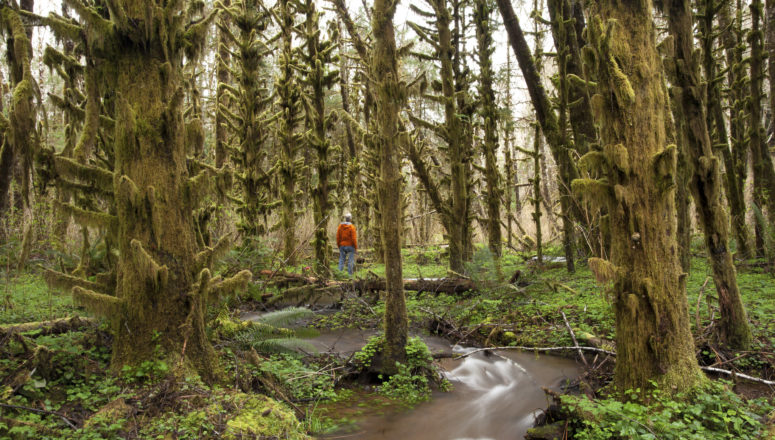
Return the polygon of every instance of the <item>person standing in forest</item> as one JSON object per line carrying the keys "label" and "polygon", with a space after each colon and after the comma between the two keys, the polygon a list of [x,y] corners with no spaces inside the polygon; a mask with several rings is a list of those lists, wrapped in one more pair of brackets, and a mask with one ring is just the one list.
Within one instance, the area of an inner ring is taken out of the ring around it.
{"label": "person standing in forest", "polygon": [[339,263],[338,270],[342,271],[343,267],[349,256],[348,266],[348,271],[349,275],[352,275],[354,271],[355,259],[355,254],[357,250],[357,235],[355,226],[352,223],[352,217],[350,213],[344,215],[344,222],[340,223],[337,230],[336,239],[337,245],[339,248]]}

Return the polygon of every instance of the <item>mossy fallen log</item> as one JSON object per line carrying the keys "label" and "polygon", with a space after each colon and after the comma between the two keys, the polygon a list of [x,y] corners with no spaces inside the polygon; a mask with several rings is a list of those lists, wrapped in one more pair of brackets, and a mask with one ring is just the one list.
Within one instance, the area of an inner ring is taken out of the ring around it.
{"label": "mossy fallen log", "polygon": [[[314,298],[335,297],[350,293],[361,294],[369,292],[378,292],[386,290],[386,283],[384,279],[376,279],[345,281],[321,280],[311,277],[285,277],[281,283],[296,283],[301,285],[287,288],[279,294],[266,299],[271,304],[286,301],[301,303],[309,302]],[[463,278],[438,278],[434,279],[404,279],[404,290],[409,291],[434,293],[459,294],[478,291],[476,284],[471,280]]]}
{"label": "mossy fallen log", "polygon": [[97,321],[93,318],[87,318],[76,316],[47,321],[32,322],[17,324],[0,325],[0,339],[12,333],[22,333],[36,330],[40,330],[37,335],[38,336],[66,333],[72,331],[76,331],[94,325]]}

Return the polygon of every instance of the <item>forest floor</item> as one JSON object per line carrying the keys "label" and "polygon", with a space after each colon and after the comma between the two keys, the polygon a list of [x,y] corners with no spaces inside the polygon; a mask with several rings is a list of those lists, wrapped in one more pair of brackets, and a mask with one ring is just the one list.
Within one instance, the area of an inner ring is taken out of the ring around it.
{"label": "forest floor", "polygon": [[[412,405],[428,397],[432,387],[419,361],[389,385],[365,388],[348,379],[356,376],[359,358],[345,360],[311,353],[300,339],[310,331],[287,328],[290,321],[281,320],[265,324],[245,323],[239,319],[247,312],[264,311],[268,294],[281,295],[283,290],[259,279],[244,292],[212,306],[208,315],[212,338],[224,368],[223,383],[209,385],[180,372],[160,360],[108,374],[111,338],[105,324],[90,318],[64,330],[34,329],[19,333],[6,331],[10,325],[84,315],[68,295],[53,294],[36,272],[0,277],[0,438],[62,438],[85,439],[112,438],[301,438],[337,429],[359,415],[340,411],[362,401],[384,405]],[[566,320],[581,344],[615,351],[615,323],[606,287],[598,285],[586,265],[577,264],[577,272],[569,275],[550,248],[548,261],[540,268],[527,254],[509,253],[500,260],[500,272],[507,281],[519,270],[516,283],[498,282],[498,269],[487,251],[478,251],[466,269],[479,292],[462,294],[406,293],[410,326],[417,332],[436,333],[452,342],[476,346],[573,347]],[[739,379],[734,383],[722,379],[688,396],[671,396],[654,389],[647,405],[607,398],[614,362],[609,356],[590,354],[586,359],[591,367],[574,386],[576,397],[561,398],[572,438],[773,438],[775,392],[772,387]],[[723,349],[713,341],[713,320],[718,317],[713,283],[705,257],[697,250],[687,282],[689,314],[700,364],[775,380],[775,279],[759,262],[750,261],[738,266],[739,284],[755,338],[751,350],[735,352]],[[313,316],[304,315],[307,326],[326,331],[341,328],[379,329],[385,306],[377,294],[343,294]],[[448,275],[442,249],[435,247],[404,249],[403,278],[439,278]],[[254,272],[271,267],[270,257],[234,251],[220,269],[223,273],[248,265]],[[384,276],[384,266],[366,259],[353,276],[363,279]],[[312,262],[304,261],[296,266],[282,268],[285,273],[309,274]],[[282,349],[295,343],[305,354],[289,354]],[[418,359],[430,361],[429,353],[415,347]],[[331,263],[336,279],[348,279]]]}

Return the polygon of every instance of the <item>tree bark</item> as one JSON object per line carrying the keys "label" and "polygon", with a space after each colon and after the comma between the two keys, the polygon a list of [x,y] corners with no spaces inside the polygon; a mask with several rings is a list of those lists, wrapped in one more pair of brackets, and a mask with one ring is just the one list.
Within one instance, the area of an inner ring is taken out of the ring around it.
{"label": "tree bark", "polygon": [[728,217],[721,203],[721,180],[719,159],[713,154],[708,128],[699,75],[699,67],[693,57],[692,9],[688,0],[666,0],[665,5],[668,15],[669,31],[674,38],[676,62],[675,79],[681,90],[679,104],[682,108],[682,114],[685,119],[687,156],[693,172],[689,181],[689,186],[703,231],[718,295],[722,322],[718,328],[721,341],[735,349],[747,350],[752,338],[737,284],[735,267],[728,246]]}
{"label": "tree bark", "polygon": [[385,330],[384,362],[385,374],[397,373],[397,364],[406,362],[406,349],[408,322],[403,288],[401,255],[402,209],[402,178],[400,168],[398,113],[404,104],[405,93],[400,83],[393,20],[398,0],[375,0],[372,21],[374,40],[371,71],[376,98],[375,135],[380,161],[380,177],[378,189],[380,212],[381,239],[384,254],[386,277],[386,290],[384,326]]}
{"label": "tree bark", "polygon": [[638,389],[645,391],[655,382],[660,389],[672,391],[688,389],[706,380],[697,366],[689,323],[684,278],[677,256],[675,196],[676,148],[666,145],[665,118],[668,117],[662,67],[656,49],[656,33],[650,0],[601,0],[590,5],[591,22],[587,43],[593,48],[596,62],[598,93],[592,97],[593,110],[601,127],[602,151],[589,152],[581,161],[597,164],[607,180],[582,179],[574,182],[574,189],[592,201],[606,205],[609,209],[612,244],[610,262],[594,259],[589,262],[599,279],[612,279],[616,322],[617,352],[615,383],[619,390]]}
{"label": "tree bark", "polygon": [[491,20],[492,8],[488,0],[477,0],[474,6],[474,15],[479,53],[480,75],[479,93],[481,101],[481,114],[484,121],[484,137],[483,148],[485,159],[485,178],[487,186],[487,229],[488,245],[491,253],[498,259],[502,253],[501,215],[500,210],[502,193],[500,175],[497,165],[497,148],[498,144],[497,131],[497,112],[493,87],[493,73],[491,56],[493,51],[492,42]]}
{"label": "tree bark", "polygon": [[[766,206],[766,213],[769,225],[775,225],[775,172],[771,155],[766,140],[765,130],[762,124],[762,87],[764,75],[764,58],[765,54],[762,45],[762,33],[760,28],[762,11],[762,0],[753,0],[750,6],[752,27],[749,36],[751,49],[750,66],[749,135],[751,152],[753,161],[754,187],[754,201],[763,212]],[[769,233],[762,221],[756,220],[757,253],[763,257],[775,258],[775,255],[768,255],[768,250],[764,249],[765,235]]]}
{"label": "tree bark", "polygon": [[[216,88],[215,136],[215,164],[216,168],[220,168],[226,163],[228,156],[227,147],[228,135],[226,118],[223,111],[229,108],[229,99],[222,84],[225,85],[229,83],[230,76],[228,67],[230,59],[229,44],[229,40],[224,30],[219,27],[229,26],[229,22],[227,14],[220,14],[219,21],[220,19],[217,41],[217,59],[216,76],[218,84]],[[231,0],[222,0],[223,6],[227,8],[231,6]]]}
{"label": "tree bark", "polygon": [[[562,132],[557,117],[553,110],[547,94],[541,82],[534,58],[531,53],[513,9],[509,0],[496,0],[502,16],[509,39],[523,74],[533,106],[535,110],[536,118],[546,139],[553,157],[559,168],[559,177],[558,182],[561,187],[570,188],[571,182],[579,177],[576,161],[571,158],[569,140]],[[564,207],[569,210],[562,215],[568,215],[588,229],[586,220],[579,206],[575,204],[565,203]],[[567,238],[567,244],[571,244],[573,239]],[[563,229],[568,232],[571,227]]]}

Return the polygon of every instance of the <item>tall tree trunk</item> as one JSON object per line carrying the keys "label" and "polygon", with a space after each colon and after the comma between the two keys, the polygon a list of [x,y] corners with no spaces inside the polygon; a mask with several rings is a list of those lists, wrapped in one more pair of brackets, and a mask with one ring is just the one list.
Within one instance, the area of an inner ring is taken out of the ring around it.
{"label": "tall tree trunk", "polygon": [[[216,76],[218,84],[216,88],[215,136],[215,164],[216,168],[220,168],[225,164],[228,157],[227,145],[228,139],[228,134],[226,118],[224,113],[229,107],[229,98],[225,87],[229,82],[230,41],[226,35],[226,31],[230,22],[227,14],[221,14],[219,18],[217,38],[217,59]],[[231,0],[222,0],[222,5],[228,9],[231,5]]]}
{"label": "tall tree trunk", "polygon": [[[557,116],[553,110],[547,94],[541,82],[536,63],[538,59],[531,54],[522,30],[509,0],[497,0],[498,6],[502,16],[510,42],[514,51],[527,86],[536,115],[537,119],[553,157],[559,169],[559,186],[569,188],[571,182],[579,177],[576,161],[570,156],[569,140],[567,136],[563,134]],[[588,229],[585,216],[577,204],[564,203],[569,211],[562,214],[569,215]],[[563,230],[570,233],[572,228],[566,228]],[[573,239],[568,239],[567,244],[572,244]],[[566,247],[566,254],[572,255],[572,252],[568,253]],[[537,51],[541,48],[537,47]]]}
{"label": "tall tree trunk", "polygon": [[375,83],[376,107],[375,124],[380,163],[379,195],[381,234],[385,261],[386,277],[384,366],[386,374],[394,374],[397,370],[397,362],[405,363],[408,325],[402,278],[401,243],[402,222],[398,213],[402,212],[402,180],[400,168],[398,113],[403,104],[401,86],[399,76],[393,19],[398,1],[384,0],[375,0],[372,21],[374,41],[371,75]]}
{"label": "tall tree trunk", "polygon": [[[750,254],[748,243],[748,232],[745,222],[745,209],[742,188],[743,183],[738,179],[729,145],[729,138],[722,105],[722,99],[720,81],[713,80],[708,82],[706,89],[706,116],[708,123],[708,131],[711,135],[711,144],[715,146],[714,153],[720,152],[721,159],[724,161],[725,171],[724,187],[730,209],[730,218],[734,236],[737,242],[737,254],[743,258],[748,258]],[[714,54],[714,44],[716,37],[713,24],[715,19],[718,2],[714,0],[704,0],[703,15],[699,19],[699,27],[701,36],[703,55],[703,68],[706,78],[715,79],[718,71],[716,58]],[[722,9],[727,7],[722,5]]]}
{"label": "tall tree trunk", "polygon": [[278,135],[280,142],[279,174],[281,189],[281,225],[284,261],[288,265],[294,265],[296,260],[296,205],[297,155],[299,135],[297,129],[300,94],[295,81],[296,74],[295,57],[292,47],[295,11],[289,0],[280,0],[279,5],[280,11],[279,15],[281,31],[282,50],[279,61],[281,73],[276,87],[279,98],[279,120]]}
{"label": "tall tree trunk", "polygon": [[489,0],[477,0],[474,7],[474,21],[476,25],[480,70],[480,84],[479,91],[481,102],[481,114],[484,121],[484,138],[483,147],[485,159],[485,176],[487,187],[487,232],[489,249],[495,258],[499,258],[502,253],[501,217],[500,210],[502,194],[501,190],[500,175],[497,164],[497,152],[498,140],[496,131],[498,118],[493,87],[493,73],[491,55],[493,51],[492,42],[492,34],[490,26],[492,11]]}
{"label": "tall tree trunk", "polygon": [[656,49],[655,25],[650,0],[601,0],[589,5],[593,20],[587,38],[596,62],[598,93],[592,97],[593,109],[601,127],[602,151],[589,152],[581,161],[600,167],[606,180],[581,179],[574,182],[574,189],[593,202],[608,205],[612,242],[610,262],[591,258],[590,265],[600,280],[613,280],[614,307],[616,319],[617,356],[615,383],[619,390],[652,388],[652,381],[661,389],[670,391],[691,388],[705,380],[695,361],[693,340],[689,329],[688,308],[685,292],[685,279],[677,257],[675,196],[676,146],[668,146],[664,120],[667,116],[663,71]]}
{"label": "tall tree trunk", "polygon": [[[762,211],[766,208],[769,225],[775,225],[775,171],[762,123],[762,87],[764,75],[764,51],[762,45],[762,32],[760,28],[762,11],[762,0],[753,0],[750,6],[752,27],[749,36],[751,49],[750,62],[750,87],[749,114],[750,120],[749,133],[750,145],[753,162],[754,188],[754,201]],[[766,227],[761,220],[757,220],[756,228],[758,252],[759,256],[765,256],[764,237],[768,232]],[[775,255],[766,255],[772,259]]]}
{"label": "tall tree trunk", "polygon": [[707,123],[699,75],[699,67],[692,55],[694,49],[693,44],[692,10],[688,0],[666,0],[665,5],[668,15],[669,30],[674,39],[676,60],[675,79],[681,90],[679,104],[682,108],[682,114],[685,119],[687,156],[693,171],[689,184],[701,226],[703,230],[719,301],[721,320],[718,330],[721,341],[733,348],[744,350],[748,348],[752,338],[738,288],[732,256],[728,249],[728,217],[721,203],[721,180],[719,159],[713,154]]}
{"label": "tall tree trunk", "polygon": [[[115,198],[118,209],[117,226],[120,255],[118,266],[116,296],[121,302],[105,301],[105,307],[124,310],[114,322],[113,367],[157,358],[157,347],[174,359],[183,356],[205,377],[212,378],[216,370],[215,353],[205,334],[204,316],[208,276],[199,275],[200,286],[196,288],[195,238],[192,217],[192,193],[186,165],[185,127],[182,119],[181,49],[176,45],[172,51],[137,51],[129,40],[118,34],[111,39],[116,45],[109,59],[112,69],[108,84],[116,91],[115,148]],[[123,1],[127,22],[118,24],[142,30],[146,22],[148,1]],[[148,47],[168,47],[164,31],[175,32],[164,25],[148,36]],[[84,300],[105,300],[99,293],[83,292]]]}
{"label": "tall tree trunk", "polygon": [[[727,148],[722,148],[726,171],[727,182],[726,186],[732,222],[738,242],[738,252],[745,258],[751,257],[753,253],[751,249],[748,228],[746,224],[746,206],[744,194],[744,188],[747,175],[747,168],[748,144],[746,140],[746,121],[744,113],[744,102],[746,94],[742,92],[747,86],[747,76],[743,59],[745,49],[742,26],[742,2],[738,0],[735,4],[729,2],[722,4],[718,11],[719,26],[722,30],[720,34],[721,42],[725,52],[727,69],[727,84],[729,104],[731,109],[729,138],[731,151]],[[724,116],[719,114],[719,108],[712,108],[717,125],[724,125],[719,122]],[[732,13],[736,7],[737,12],[734,18]]]}
{"label": "tall tree trunk", "polygon": [[[7,55],[9,63],[9,81],[13,90],[7,121],[2,121],[6,126],[4,144],[13,149],[11,164],[15,161],[20,172],[18,176],[22,206],[22,240],[17,261],[18,270],[24,268],[30,253],[33,239],[33,230],[32,195],[31,191],[32,181],[33,158],[39,147],[39,140],[36,126],[37,108],[34,104],[35,82],[31,70],[32,47],[30,42],[32,35],[32,27],[25,28],[17,12],[6,5],[2,10],[2,20],[8,36],[7,43]],[[20,5],[22,10],[32,11],[34,4],[33,0],[21,0]],[[2,197],[7,197],[7,188]],[[6,155],[5,150],[0,156]]]}
{"label": "tall tree trunk", "polygon": [[301,36],[305,42],[306,50],[303,56],[306,63],[305,82],[311,92],[308,100],[310,104],[306,110],[306,120],[310,128],[305,136],[307,145],[316,153],[315,168],[317,175],[317,185],[312,189],[313,205],[313,220],[315,224],[314,239],[314,247],[316,271],[320,274],[328,274],[330,270],[329,266],[330,254],[327,227],[331,209],[330,193],[331,187],[330,176],[334,168],[329,159],[332,152],[330,141],[326,137],[331,118],[326,113],[325,99],[326,90],[331,88],[337,81],[337,71],[330,67],[335,60],[333,54],[334,45],[332,41],[321,39],[321,32],[319,22],[319,14],[313,1],[307,0],[300,7],[306,15],[305,26]]}

